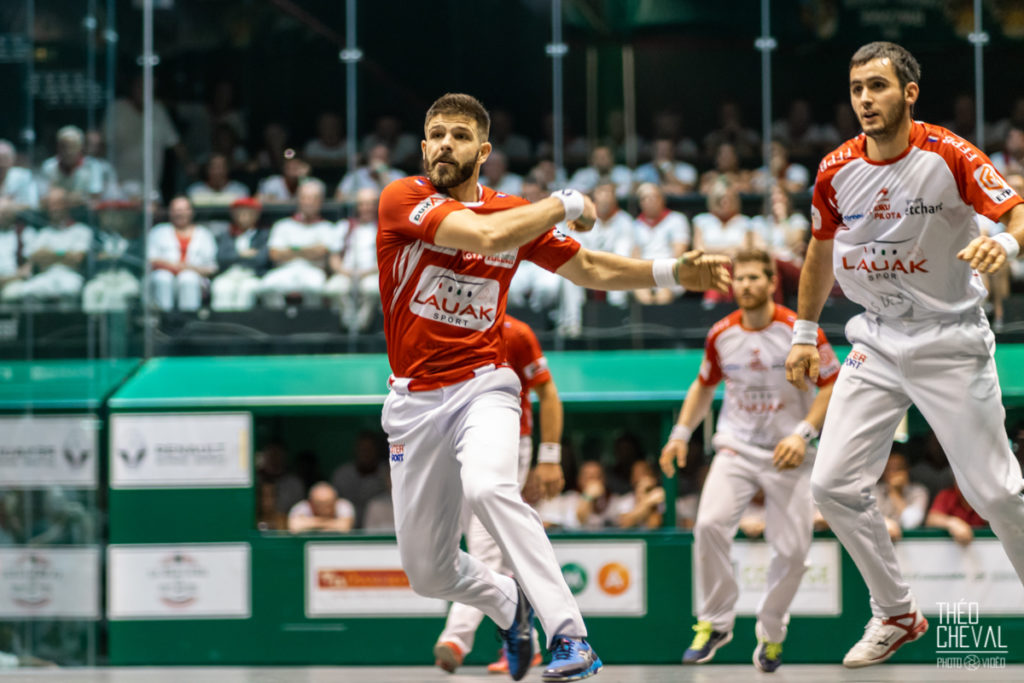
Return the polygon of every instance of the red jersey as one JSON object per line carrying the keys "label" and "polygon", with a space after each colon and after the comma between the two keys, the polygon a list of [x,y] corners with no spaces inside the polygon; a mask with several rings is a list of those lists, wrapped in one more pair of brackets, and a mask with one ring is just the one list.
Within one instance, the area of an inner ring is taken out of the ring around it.
{"label": "red jersey", "polygon": [[552,377],[539,343],[531,328],[525,323],[507,314],[502,325],[504,336],[508,363],[518,376],[522,385],[521,398],[522,412],[520,426],[520,436],[532,435],[533,424],[532,415],[532,404],[530,398],[530,390],[551,380]]}
{"label": "red jersey", "polygon": [[380,288],[389,361],[395,377],[408,378],[410,390],[430,390],[469,379],[477,367],[505,364],[506,358],[500,323],[504,316],[508,287],[521,260],[529,260],[550,271],[555,271],[579,251],[579,243],[554,228],[524,245],[490,257],[433,243],[438,226],[453,211],[468,209],[483,215],[527,204],[526,200],[478,186],[479,201],[463,203],[437,190],[426,177],[416,176],[394,181],[385,188],[380,197],[377,248]]}
{"label": "red jersey", "polygon": [[959,518],[973,527],[983,527],[988,526],[987,521],[978,514],[964,499],[960,491],[955,486],[938,492],[929,510]]}

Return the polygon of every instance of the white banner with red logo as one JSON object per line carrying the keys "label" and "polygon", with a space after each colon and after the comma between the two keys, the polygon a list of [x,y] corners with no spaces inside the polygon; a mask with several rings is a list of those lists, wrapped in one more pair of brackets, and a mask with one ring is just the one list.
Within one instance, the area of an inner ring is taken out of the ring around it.
{"label": "white banner with red logo", "polygon": [[108,547],[108,615],[110,619],[248,619],[251,613],[250,566],[250,546],[246,543],[209,543],[203,544],[134,545],[113,545]]}
{"label": "white banner with red logo", "polygon": [[252,421],[251,412],[230,413],[114,414],[110,420],[110,475],[112,488],[148,488],[247,487],[252,485],[251,446]]}
{"label": "white banner with red logo", "polygon": [[897,557],[905,579],[910,586],[922,611],[929,614],[939,612],[939,603],[965,602],[974,604],[983,616],[1000,615],[1024,615],[1024,588],[998,539],[991,538],[975,539],[967,546],[961,546],[947,538],[934,539],[904,539],[895,544]]}
{"label": "white banner with red logo", "polygon": [[449,606],[447,601],[419,596],[411,588],[407,577],[402,569],[397,545],[392,543],[366,543],[310,542],[305,545],[305,614],[310,618],[361,616],[444,616]]}
{"label": "white banner with red logo", "polygon": [[646,545],[644,541],[609,541],[601,542],[554,540],[552,544],[564,577],[584,616],[600,616],[617,615],[644,616],[646,612]]}
{"label": "white banner with red logo", "polygon": [[[790,615],[841,615],[841,583],[839,542],[832,540],[815,540],[812,544],[808,556],[809,565],[790,608]],[[756,616],[758,604],[766,589],[768,569],[771,557],[771,548],[765,541],[752,541],[738,540],[733,543],[731,558],[740,592],[735,607],[737,615]],[[698,564],[695,553],[693,557],[694,595],[694,615],[703,601],[703,595],[698,577]]]}
{"label": "white banner with red logo", "polygon": [[0,549],[0,617],[6,620],[47,619],[100,619],[100,549],[95,547],[31,548],[7,548]]}
{"label": "white banner with red logo", "polygon": [[29,415],[0,417],[0,488],[34,488],[56,486],[87,489],[95,489],[97,485],[97,466],[99,423],[95,415],[84,414],[80,415]]}

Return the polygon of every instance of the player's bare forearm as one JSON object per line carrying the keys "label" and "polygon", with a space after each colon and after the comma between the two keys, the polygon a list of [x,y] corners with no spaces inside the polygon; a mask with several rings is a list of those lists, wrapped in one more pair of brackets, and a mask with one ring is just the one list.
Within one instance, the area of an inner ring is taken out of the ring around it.
{"label": "player's bare forearm", "polygon": [[589,289],[606,290],[630,290],[657,286],[653,277],[651,262],[647,260],[623,256],[612,253],[581,248],[574,257],[560,267],[556,272],[575,284]]}
{"label": "player's bare forearm", "polygon": [[832,288],[835,279],[832,260],[833,240],[822,240],[812,237],[809,243],[799,282],[798,307],[798,318],[804,320],[817,321]]}
{"label": "player's bare forearm", "polygon": [[809,423],[816,429],[820,431],[823,426],[825,417],[834,386],[834,381],[820,388],[805,419]]}
{"label": "player's bare forearm", "polygon": [[548,231],[565,216],[565,210],[561,201],[552,196],[538,202],[488,214],[478,214],[470,210],[454,211],[444,218],[438,227],[435,237],[435,243],[440,246],[460,249],[486,255],[492,255],[524,245]]}
{"label": "player's bare forearm", "polygon": [[715,387],[705,385],[695,379],[687,391],[677,424],[685,426],[692,431],[704,418],[710,409],[714,395]]}
{"label": "player's bare forearm", "polygon": [[539,428],[541,443],[561,443],[563,427],[563,407],[554,381],[550,380],[534,388],[539,400],[539,415],[540,423]]}

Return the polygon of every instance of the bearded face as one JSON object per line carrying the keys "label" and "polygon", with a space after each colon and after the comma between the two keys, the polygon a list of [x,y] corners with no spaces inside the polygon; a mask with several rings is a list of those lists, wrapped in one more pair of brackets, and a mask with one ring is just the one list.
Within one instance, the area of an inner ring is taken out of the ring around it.
{"label": "bearded face", "polygon": [[460,185],[472,177],[481,151],[477,150],[476,154],[469,160],[463,163],[458,162],[451,151],[442,152],[433,160],[424,159],[424,169],[427,176],[435,187],[439,189],[446,189]]}

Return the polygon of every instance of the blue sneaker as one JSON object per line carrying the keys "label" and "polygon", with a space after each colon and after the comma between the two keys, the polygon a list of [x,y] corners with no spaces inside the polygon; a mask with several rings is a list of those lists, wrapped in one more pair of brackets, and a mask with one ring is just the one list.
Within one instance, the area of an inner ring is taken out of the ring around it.
{"label": "blue sneaker", "polygon": [[534,611],[521,587],[517,584],[518,602],[513,623],[507,630],[498,629],[504,643],[504,650],[508,663],[508,670],[513,680],[518,681],[524,677],[530,668],[533,651],[533,641],[531,632],[534,616]]}
{"label": "blue sneaker", "polygon": [[602,662],[588,643],[584,639],[557,635],[553,638],[551,650],[552,659],[542,676],[543,681],[554,682],[573,681],[587,678],[599,672],[603,666]]}
{"label": "blue sneaker", "polygon": [[699,621],[693,628],[696,633],[690,646],[685,652],[682,660],[682,664],[702,664],[711,660],[719,648],[731,641],[733,632],[722,632],[714,631],[710,622],[706,621]]}
{"label": "blue sneaker", "polygon": [[767,673],[773,673],[781,664],[782,643],[774,643],[760,638],[753,655],[753,665],[760,671]]}

